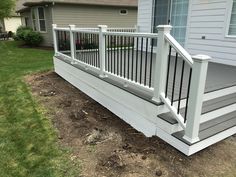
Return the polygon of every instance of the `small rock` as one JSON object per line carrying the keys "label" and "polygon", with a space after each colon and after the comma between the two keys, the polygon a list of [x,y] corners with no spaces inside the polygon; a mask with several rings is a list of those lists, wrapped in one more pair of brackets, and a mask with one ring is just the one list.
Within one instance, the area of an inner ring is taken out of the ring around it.
{"label": "small rock", "polygon": [[98,142],[101,137],[101,132],[98,130],[94,129],[91,134],[87,137],[86,142],[86,143],[91,144],[96,144],[97,140]]}
{"label": "small rock", "polygon": [[161,176],[162,175],[162,171],[161,170],[157,170],[156,172],[156,176]]}
{"label": "small rock", "polygon": [[88,114],[86,111],[82,110],[82,111],[85,115],[89,115]]}
{"label": "small rock", "polygon": [[125,150],[129,150],[133,148],[127,143],[121,147]]}
{"label": "small rock", "polygon": [[72,101],[68,100],[69,101],[64,101],[61,103],[60,104],[61,106],[66,107],[71,107],[72,103]]}
{"label": "small rock", "polygon": [[143,159],[141,160],[146,160],[148,158],[145,156],[140,157]]}
{"label": "small rock", "polygon": [[56,92],[54,91],[42,91],[38,94],[40,94],[40,96],[49,97],[51,96],[55,96],[56,94]]}

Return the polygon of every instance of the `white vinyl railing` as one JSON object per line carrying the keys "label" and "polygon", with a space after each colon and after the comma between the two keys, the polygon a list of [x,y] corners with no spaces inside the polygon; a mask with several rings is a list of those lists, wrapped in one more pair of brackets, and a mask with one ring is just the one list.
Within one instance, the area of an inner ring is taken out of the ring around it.
{"label": "white vinyl railing", "polygon": [[[158,26],[158,34],[150,33],[142,33],[136,32],[136,28],[107,28],[107,26],[99,25],[98,28],[77,28],[73,25],[70,25],[69,28],[59,28],[53,24],[53,32],[55,55],[64,57],[70,60],[73,65],[78,65],[85,68],[85,70],[90,70],[98,74],[101,79],[108,77],[115,82],[122,83],[124,87],[133,87],[152,96],[154,101],[159,103],[163,102],[185,131],[184,139],[192,143],[198,141],[201,112],[207,72],[208,64],[210,57],[202,55],[192,56],[170,35],[171,26],[168,25]],[[176,79],[178,76],[176,71],[179,63],[182,63],[180,79]],[[184,113],[181,106],[183,100],[186,104]],[[183,93],[183,87],[187,87],[187,93]],[[172,60],[175,64],[171,67]],[[173,57],[173,50],[176,55]],[[177,92],[175,87],[179,87]]]}

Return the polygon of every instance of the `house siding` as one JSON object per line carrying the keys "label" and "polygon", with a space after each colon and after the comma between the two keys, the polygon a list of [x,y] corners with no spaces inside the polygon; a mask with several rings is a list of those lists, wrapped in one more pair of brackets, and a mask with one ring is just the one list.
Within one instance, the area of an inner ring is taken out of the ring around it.
{"label": "house siding", "polygon": [[153,4],[153,0],[139,0],[138,5],[138,24],[139,30],[140,32],[144,32],[148,33],[152,32],[152,14]]}
{"label": "house siding", "polygon": [[4,18],[4,23],[5,31],[11,31],[15,33],[18,27],[21,26],[21,17],[17,17],[19,16],[16,17]]}
{"label": "house siding", "polygon": [[52,27],[53,22],[52,15],[52,8],[51,6],[47,6],[49,7],[45,8],[46,24],[46,30],[48,30],[44,33],[43,31],[41,34],[43,36],[44,40],[42,45],[47,46],[53,46]]}
{"label": "house siding", "polygon": [[[236,65],[236,39],[226,37],[227,31],[227,22],[229,17],[230,17],[229,13],[231,13],[231,9],[229,9],[229,0],[210,0],[206,1],[200,0],[192,0],[190,7],[190,11],[188,25],[188,31],[186,45],[187,50],[192,54],[205,54],[211,56],[213,61],[216,62],[233,65]],[[201,39],[204,35],[205,39]]]}
{"label": "house siding", "polygon": [[[187,31],[185,48],[193,55],[198,54],[203,54],[208,55],[212,57],[212,61],[215,62],[232,65],[236,65],[236,38],[230,38],[226,37],[227,31],[227,23],[230,17],[231,10],[229,4],[231,0],[207,0],[209,1],[201,0],[190,0]],[[138,21],[138,25],[141,32],[151,32],[152,20],[152,6],[153,0],[139,0]],[[204,35],[205,39],[201,39]]]}
{"label": "house siding", "polygon": [[[108,27],[133,27],[138,24],[137,23],[137,9],[135,8],[110,7],[95,6],[77,5],[64,5],[56,4],[53,8],[53,17],[54,23],[58,25],[59,26],[67,26],[70,24],[74,24],[78,26],[79,27],[97,27],[97,25],[108,25]],[[120,15],[120,10],[123,9],[127,9],[129,14],[125,15]]]}

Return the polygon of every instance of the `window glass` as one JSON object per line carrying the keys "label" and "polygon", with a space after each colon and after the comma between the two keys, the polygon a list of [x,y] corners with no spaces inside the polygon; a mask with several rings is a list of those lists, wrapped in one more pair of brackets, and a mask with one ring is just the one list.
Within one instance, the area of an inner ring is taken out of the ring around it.
{"label": "window glass", "polygon": [[44,19],[45,18],[44,15],[44,8],[40,7],[38,9],[39,19]]}
{"label": "window glass", "polygon": [[189,0],[155,0],[154,11],[154,18],[153,16],[154,22],[153,31],[157,33],[156,26],[161,25],[166,25],[168,24],[172,25],[173,29],[171,31],[171,35],[183,46],[184,46],[186,34],[188,12]]}
{"label": "window glass", "polygon": [[38,7],[38,11],[39,23],[39,31],[45,32],[46,30],[46,24],[45,15],[44,8],[42,7]]}
{"label": "window glass", "polygon": [[233,0],[233,5],[232,10],[230,23],[229,28],[229,35],[236,35],[236,0]]}

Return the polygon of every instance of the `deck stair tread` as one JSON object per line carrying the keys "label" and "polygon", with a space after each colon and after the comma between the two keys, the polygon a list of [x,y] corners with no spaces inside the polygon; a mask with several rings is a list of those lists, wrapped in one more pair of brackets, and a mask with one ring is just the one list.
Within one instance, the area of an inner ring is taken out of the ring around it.
{"label": "deck stair tread", "polygon": [[[210,121],[204,123],[200,125],[200,129],[199,134],[200,141],[202,141],[215,135],[233,127],[236,126],[236,111],[235,111],[219,117]],[[183,140],[184,132],[185,131],[181,131],[171,134],[176,138],[185,143],[188,145],[193,145],[185,140],[184,138]]]}
{"label": "deck stair tread", "polygon": [[[236,103],[236,93],[232,93],[234,94],[231,94],[217,98],[203,102],[202,111],[202,115],[225,107],[233,104]],[[157,116],[171,124],[176,124],[178,123],[176,119],[174,118],[170,112],[166,112],[168,113],[164,113]],[[183,115],[185,114],[185,108],[183,108],[180,110],[180,114]]]}

